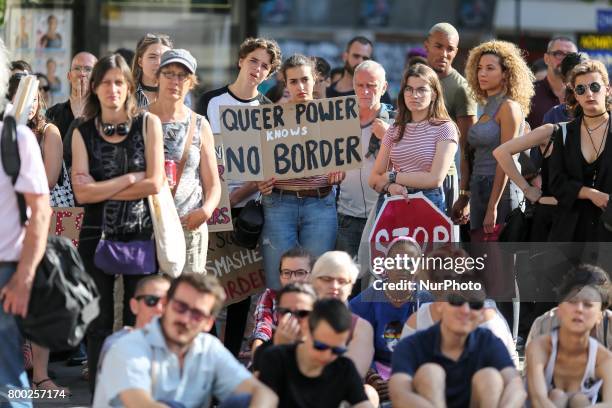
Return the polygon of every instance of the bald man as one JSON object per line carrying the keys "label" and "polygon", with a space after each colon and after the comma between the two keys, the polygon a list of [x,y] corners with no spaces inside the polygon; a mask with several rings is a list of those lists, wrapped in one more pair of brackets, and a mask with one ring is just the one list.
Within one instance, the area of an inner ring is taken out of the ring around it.
{"label": "bald man", "polygon": [[[443,90],[445,106],[451,118],[456,122],[460,132],[460,148],[457,152],[454,165],[450,169],[443,186],[445,195],[447,215],[452,216],[452,207],[455,201],[467,199],[469,187],[469,170],[467,162],[460,155],[466,151],[467,141],[467,134],[470,128],[476,121],[476,102],[470,95],[466,79],[451,66],[458,52],[459,42],[459,35],[456,29],[451,24],[443,22],[432,26],[424,43],[428,65],[438,74]],[[461,187],[458,192],[457,168],[455,168],[460,164]]]}
{"label": "bald man", "polygon": [[46,114],[48,120],[58,126],[63,140],[72,122],[75,118],[80,116],[89,92],[89,82],[93,68],[98,59],[89,52],[79,52],[73,57],[70,70],[67,74],[67,78],[70,83],[71,89],[69,100],[55,105],[48,109]]}

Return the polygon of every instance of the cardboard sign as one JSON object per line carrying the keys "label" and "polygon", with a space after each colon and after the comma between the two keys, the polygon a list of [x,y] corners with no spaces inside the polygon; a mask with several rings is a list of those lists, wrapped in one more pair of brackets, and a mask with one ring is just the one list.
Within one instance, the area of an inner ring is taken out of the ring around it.
{"label": "cardboard sign", "polygon": [[220,117],[221,133],[226,155],[226,173],[229,179],[247,181],[260,181],[274,177],[279,180],[320,175],[335,171],[355,169],[361,167],[361,130],[356,99],[352,96],[314,100],[297,104],[287,104],[252,106],[220,106]]}
{"label": "cardboard sign", "polygon": [[223,145],[217,134],[215,137],[215,153],[217,161],[217,165],[221,186],[221,196],[220,201],[212,216],[208,219],[207,223],[209,232],[229,231],[233,230],[233,226],[230,205],[229,194],[225,171],[225,162]]}
{"label": "cardboard sign", "polygon": [[234,245],[229,232],[209,233],[208,252],[206,267],[207,273],[218,278],[225,290],[227,298],[226,305],[238,302],[254,294],[262,292],[266,288],[264,268],[261,254],[258,247],[253,250]]}
{"label": "cardboard sign", "polygon": [[79,233],[80,233],[84,211],[83,207],[52,207],[52,213],[50,225],[49,234],[52,234],[66,237],[72,240],[73,244],[78,248]]}
{"label": "cardboard sign", "polygon": [[419,243],[424,253],[428,250],[429,243],[436,243],[453,242],[453,222],[420,192],[409,196],[411,201],[407,201],[401,196],[387,197],[377,217],[369,237],[371,253],[371,259],[378,257],[384,257],[387,245],[396,237],[405,236],[411,237]]}

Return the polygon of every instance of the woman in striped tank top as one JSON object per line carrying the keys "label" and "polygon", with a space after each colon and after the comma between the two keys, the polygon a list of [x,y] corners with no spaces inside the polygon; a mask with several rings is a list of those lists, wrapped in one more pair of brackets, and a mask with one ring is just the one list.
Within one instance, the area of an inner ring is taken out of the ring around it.
{"label": "woman in striped tank top", "polygon": [[429,67],[423,64],[414,64],[404,73],[400,88],[404,91],[397,97],[398,114],[393,125],[386,132],[369,181],[370,186],[380,193],[379,207],[385,194],[394,195],[406,195],[421,192],[443,212],[445,212],[444,194],[441,186],[450,167],[457,149],[458,139],[457,126],[451,120],[444,104],[441,86],[436,73]]}
{"label": "woman in striped tank top", "polygon": [[[274,289],[280,289],[280,283],[278,270],[281,255],[286,251],[296,246],[301,246],[317,257],[327,251],[334,249],[337,232],[337,222],[335,196],[333,186],[340,183],[345,177],[345,172],[332,172],[328,174],[285,180],[277,180],[273,178],[257,184],[263,196],[262,201],[265,221],[261,237],[261,243],[267,287]],[[292,104],[313,100],[313,90],[316,79],[316,73],[314,59],[297,54],[287,59],[281,67],[281,73],[291,97]]]}

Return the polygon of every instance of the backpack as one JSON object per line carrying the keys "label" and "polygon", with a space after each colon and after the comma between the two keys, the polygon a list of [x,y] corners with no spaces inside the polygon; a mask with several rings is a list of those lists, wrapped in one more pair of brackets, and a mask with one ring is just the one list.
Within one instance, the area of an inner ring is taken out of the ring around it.
{"label": "backpack", "polygon": [[[87,327],[99,314],[99,293],[92,278],[86,272],[81,257],[70,240],[62,236],[49,235],[44,255],[36,270],[26,318],[16,317],[16,321],[24,337],[52,350],[61,350],[75,348],[84,337]],[[0,145],[3,168],[15,186],[20,170],[20,159],[17,139],[16,120],[11,116],[5,116]],[[27,220],[26,204],[23,194],[16,191],[21,223],[25,224]]]}

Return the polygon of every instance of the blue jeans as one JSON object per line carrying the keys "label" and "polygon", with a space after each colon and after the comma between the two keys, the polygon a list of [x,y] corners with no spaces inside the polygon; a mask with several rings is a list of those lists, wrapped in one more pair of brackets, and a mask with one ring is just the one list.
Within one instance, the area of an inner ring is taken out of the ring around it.
{"label": "blue jeans", "polygon": [[[1,303],[0,304],[0,396],[0,406],[6,406],[8,398],[8,390],[13,389],[28,389],[29,385],[28,378],[24,368],[23,352],[22,348],[23,344],[23,340],[13,315],[5,313]],[[7,264],[0,266],[0,288],[4,287],[8,282],[16,270],[16,265]],[[13,396],[8,404],[11,407],[32,407],[31,402],[16,402]]]}
{"label": "blue jeans", "polygon": [[336,246],[336,250],[347,252],[351,257],[356,258],[358,253],[362,235],[367,219],[365,218],[355,217],[338,213],[338,228]]}
{"label": "blue jeans", "polygon": [[300,198],[289,194],[273,192],[268,195],[263,196],[262,201],[265,222],[263,228],[260,245],[263,257],[267,288],[280,289],[279,267],[280,259],[283,253],[296,246],[300,246],[312,253],[316,257],[335,248],[337,229],[337,219],[335,197],[333,191],[323,198],[313,197]]}

